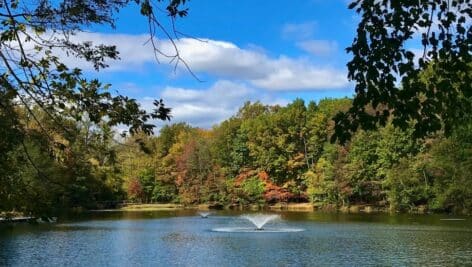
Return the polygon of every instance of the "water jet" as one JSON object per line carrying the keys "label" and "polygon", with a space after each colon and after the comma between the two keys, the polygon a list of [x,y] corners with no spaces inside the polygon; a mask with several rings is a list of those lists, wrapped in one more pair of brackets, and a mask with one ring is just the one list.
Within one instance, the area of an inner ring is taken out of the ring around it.
{"label": "water jet", "polygon": [[265,225],[269,224],[271,221],[280,220],[280,215],[272,214],[247,214],[239,217],[250,221],[254,227],[229,227],[215,228],[211,231],[218,232],[243,233],[280,233],[295,232],[299,232],[304,231],[304,229],[298,228],[289,228],[269,227],[265,227]]}
{"label": "water jet", "polygon": [[256,226],[255,230],[259,231],[264,230],[263,227],[266,224],[271,221],[276,219],[280,219],[280,215],[276,215],[272,214],[273,215],[263,214],[257,214],[253,215],[244,215],[241,217],[248,220]]}
{"label": "water jet", "polygon": [[203,218],[208,218],[208,217],[211,213],[212,212],[207,212],[201,211],[199,212],[198,212],[202,219]]}

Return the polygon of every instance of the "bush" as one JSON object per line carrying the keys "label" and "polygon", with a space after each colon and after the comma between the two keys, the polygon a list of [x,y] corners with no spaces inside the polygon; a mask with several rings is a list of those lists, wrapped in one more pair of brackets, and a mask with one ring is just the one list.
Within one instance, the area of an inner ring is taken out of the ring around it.
{"label": "bush", "polygon": [[169,202],[173,201],[176,197],[175,190],[176,192],[175,187],[174,185],[164,184],[157,182],[154,187],[152,193],[152,201],[159,202]]}
{"label": "bush", "polygon": [[247,200],[251,203],[255,203],[260,201],[263,200],[263,194],[265,189],[264,184],[259,178],[258,176],[254,176],[245,180],[241,183],[241,187],[244,194],[244,198]]}

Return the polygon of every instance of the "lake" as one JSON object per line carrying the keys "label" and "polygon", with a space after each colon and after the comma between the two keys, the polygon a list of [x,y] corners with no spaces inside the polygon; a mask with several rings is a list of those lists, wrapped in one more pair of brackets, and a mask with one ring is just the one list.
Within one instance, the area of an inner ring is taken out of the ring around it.
{"label": "lake", "polygon": [[298,229],[304,231],[274,232],[267,231],[235,232],[218,232],[214,229],[253,229],[251,222],[241,216],[245,212],[223,211],[214,212],[207,218],[201,218],[196,211],[188,210],[141,212],[124,212],[116,211],[87,213],[75,218],[60,220],[56,224],[18,225],[0,228],[0,266],[277,266],[363,266],[368,265],[395,266],[416,265],[421,266],[472,265],[472,217],[452,217],[444,215],[422,215],[348,214],[305,212],[279,212],[279,218],[268,222],[264,227],[268,229]]}

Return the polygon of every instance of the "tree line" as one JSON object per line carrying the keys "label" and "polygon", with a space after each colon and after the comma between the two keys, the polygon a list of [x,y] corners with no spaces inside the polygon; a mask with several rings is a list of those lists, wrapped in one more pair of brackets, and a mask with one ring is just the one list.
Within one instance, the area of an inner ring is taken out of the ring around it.
{"label": "tree line", "polygon": [[[318,103],[296,99],[285,107],[265,105],[259,102],[245,103],[235,115],[210,129],[194,128],[183,122],[164,126],[155,137],[141,132],[117,142],[115,132],[106,124],[96,124],[86,120],[78,121],[64,118],[59,125],[50,121],[40,108],[34,108],[35,119],[31,119],[31,113],[21,109],[16,109],[17,118],[25,127],[25,135],[8,126],[12,119],[7,116],[0,116],[2,140],[0,144],[2,152],[0,189],[1,193],[0,210],[7,211],[15,210],[36,214],[48,214],[76,208],[94,208],[103,201],[130,201],[144,203],[181,203],[187,205],[203,203],[217,203],[225,205],[271,204],[281,202],[310,202],[316,205],[341,207],[357,204],[376,205],[406,212],[420,206],[426,206],[433,211],[456,212],[468,212],[472,206],[472,122],[458,126],[448,138],[441,131],[424,139],[413,139],[413,128],[403,130],[389,123],[374,131],[357,130],[349,142],[342,145],[329,140],[334,130],[333,115],[350,108],[352,100],[347,98],[322,100]],[[66,125],[69,130],[66,137],[60,125]]]}
{"label": "tree line", "polygon": [[195,128],[183,123],[163,127],[157,137],[138,136],[128,140],[128,144],[117,152],[128,198],[141,202],[174,202],[188,204],[215,202],[227,205],[268,204],[279,202],[311,202],[320,206],[333,205],[337,207],[359,204],[366,204],[387,207],[393,210],[407,211],[426,205],[430,210],[446,212],[468,212],[472,206],[472,182],[469,176],[472,166],[472,123],[468,123],[456,128],[450,137],[439,132],[424,139],[413,139],[414,128],[399,129],[390,122],[377,130],[355,132],[350,142],[343,145],[329,141],[334,129],[333,115],[349,109],[352,103],[351,99],[322,99],[318,104],[297,99],[285,107],[264,105],[258,102],[245,104],[235,115],[209,130]]}
{"label": "tree line", "polygon": [[[54,213],[64,209],[96,207],[97,202],[109,200],[170,201],[188,204],[213,201],[229,204],[266,203],[282,201],[309,201],[322,205],[346,206],[356,202],[389,206],[393,209],[408,210],[420,205],[441,211],[470,211],[470,125],[472,70],[472,29],[470,24],[472,3],[464,0],[378,1],[354,1],[348,6],[361,16],[356,36],[347,51],[353,57],[348,63],[348,78],[356,84],[354,99],[327,99],[315,104],[297,100],[285,107],[248,103],[234,116],[209,130],[197,129],[184,124],[165,126],[157,137],[148,135],[153,133],[152,119],[169,120],[170,109],[157,99],[151,112],[144,110],[135,99],[109,92],[110,86],[95,79],[87,79],[78,67],[65,65],[57,49],[88,62],[97,70],[106,69],[108,60],[120,57],[116,46],[73,41],[69,37],[94,25],[115,26],[116,13],[123,8],[136,4],[141,14],[149,21],[150,41],[158,54],[157,34],[180,37],[179,31],[161,26],[164,18],[172,27],[177,18],[186,17],[188,9],[185,0],[153,1],[146,0],[8,1],[0,1],[0,63],[0,210],[39,214]],[[127,125],[132,136],[119,143],[114,141],[113,126]],[[420,41],[424,54],[417,56],[407,44],[411,41]],[[174,46],[173,61],[187,66]]]}

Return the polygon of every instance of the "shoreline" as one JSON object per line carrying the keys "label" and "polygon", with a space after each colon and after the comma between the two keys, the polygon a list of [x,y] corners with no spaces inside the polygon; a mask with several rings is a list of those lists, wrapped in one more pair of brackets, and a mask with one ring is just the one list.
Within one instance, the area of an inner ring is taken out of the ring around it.
{"label": "shoreline", "polygon": [[356,204],[348,206],[344,206],[338,207],[334,205],[319,205],[312,203],[290,203],[281,202],[268,205],[266,204],[230,205],[224,205],[217,203],[213,203],[189,205],[168,203],[140,204],[125,204],[113,209],[103,209],[89,210],[92,211],[127,211],[131,212],[136,211],[159,211],[182,210],[186,209],[191,210],[237,210],[260,211],[282,211],[305,212],[328,212],[350,214],[426,214],[443,214],[468,216],[472,215],[468,211],[464,212],[448,213],[450,212],[440,212],[428,210],[426,206],[420,206],[408,211],[393,210],[385,206],[378,206],[366,204]]}
{"label": "shoreline", "polygon": [[[90,212],[141,212],[164,211],[189,210],[203,211],[218,210],[228,210],[272,212],[286,211],[291,212],[316,212],[329,213],[352,214],[407,214],[426,215],[441,214],[451,216],[449,215],[465,216],[469,217],[472,214],[463,212],[456,213],[440,212],[436,212],[429,210],[425,207],[417,207],[413,210],[405,211],[392,210],[384,206],[377,206],[365,204],[361,204],[338,207],[334,205],[323,205],[311,203],[290,203],[281,202],[268,205],[269,204],[228,205],[224,205],[217,203],[213,203],[190,205],[167,203],[159,203],[145,204],[131,203],[118,205],[116,208],[92,209],[89,210],[83,209],[76,210],[75,213]],[[36,223],[39,217],[25,216],[19,214],[9,218],[0,216],[0,225],[14,224],[19,223]]]}
{"label": "shoreline", "polygon": [[16,217],[6,218],[0,217],[0,224],[8,224],[23,223],[27,223],[36,222],[37,218],[36,217],[22,216],[18,216]]}

